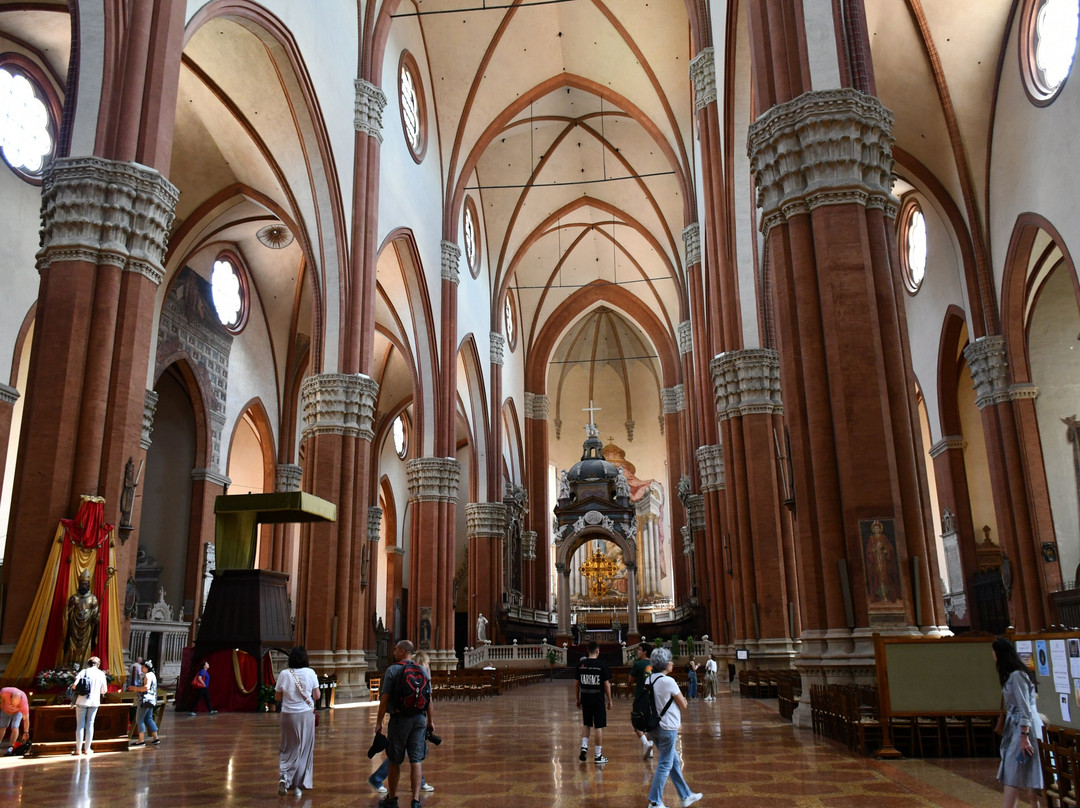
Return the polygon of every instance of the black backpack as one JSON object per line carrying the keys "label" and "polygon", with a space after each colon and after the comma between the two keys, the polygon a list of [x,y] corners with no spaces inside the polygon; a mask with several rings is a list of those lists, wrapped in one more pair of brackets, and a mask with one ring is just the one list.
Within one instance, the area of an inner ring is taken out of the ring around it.
{"label": "black backpack", "polygon": [[673,696],[669,698],[663,709],[658,713],[656,709],[653,686],[655,679],[651,682],[647,678],[641,693],[635,697],[632,707],[631,722],[635,730],[647,732],[657,729],[663,716],[672,704]]}
{"label": "black backpack", "polygon": [[76,678],[74,689],[76,696],[89,696],[91,691],[91,685],[85,674]]}
{"label": "black backpack", "polygon": [[426,712],[431,696],[431,682],[422,667],[410,660],[403,663],[403,668],[397,682],[396,697],[398,711],[406,715],[416,715]]}

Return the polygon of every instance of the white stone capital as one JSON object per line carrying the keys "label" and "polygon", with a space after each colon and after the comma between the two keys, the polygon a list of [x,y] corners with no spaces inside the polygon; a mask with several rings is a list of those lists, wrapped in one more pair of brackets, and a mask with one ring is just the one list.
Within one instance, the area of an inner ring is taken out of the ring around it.
{"label": "white stone capital", "polygon": [[355,79],[354,84],[356,94],[355,103],[354,126],[356,131],[365,133],[381,142],[383,141],[382,130],[382,115],[387,103],[386,95],[382,90],[373,84],[363,79]]}
{"label": "white stone capital", "polygon": [[275,492],[297,492],[301,490],[302,472],[302,467],[297,464],[279,464],[275,466]]}
{"label": "white stone capital", "polygon": [[306,378],[301,385],[301,408],[303,412],[302,440],[321,434],[335,434],[372,441],[374,435],[372,426],[379,387],[377,382],[363,374],[318,374]]}
{"label": "white stone capital", "polygon": [[714,51],[713,47],[706,47],[690,60],[690,75],[694,89],[695,105],[695,111],[699,111],[709,104],[717,102],[717,93]]}
{"label": "white stone capital", "polygon": [[152,390],[145,390],[144,406],[141,435],[140,440],[140,445],[143,450],[148,450],[151,445],[151,436],[153,428],[154,417],[159,396],[158,393]]}
{"label": "white stone capital", "polygon": [[1011,399],[1007,370],[1008,365],[1005,347],[1005,339],[1003,335],[992,335],[979,338],[972,342],[964,349],[963,354],[968,363],[976,395],[976,405],[980,410]]}
{"label": "white stone capital", "polygon": [[459,268],[461,249],[457,244],[445,240],[441,242],[441,276],[443,280],[448,280],[452,282],[456,285],[460,283]]}
{"label": "white stone capital", "polygon": [[679,349],[680,355],[685,355],[691,353],[693,349],[693,335],[691,322],[687,319],[678,323],[678,333]]}
{"label": "white stone capital", "polygon": [[432,501],[437,502],[457,502],[461,466],[455,458],[424,457],[410,460],[406,463],[406,471],[408,476],[409,498],[412,502]]}
{"label": "white stone capital", "polygon": [[489,337],[490,341],[490,360],[492,364],[500,366],[504,365],[504,355],[505,337],[501,334],[497,332],[491,332]]}
{"label": "white stone capital", "polygon": [[502,538],[505,534],[507,522],[507,507],[502,503],[485,503],[469,503],[465,505],[467,532],[468,537]]}
{"label": "white stone capital", "polygon": [[695,452],[697,460],[702,491],[710,491],[721,490],[725,488],[725,472],[724,457],[722,445],[718,444],[699,447]]}
{"label": "white stone capital", "polygon": [[686,227],[683,232],[683,237],[685,252],[685,258],[684,262],[686,270],[689,271],[691,267],[701,263],[702,257],[701,251],[700,228],[699,223],[695,222]]}
{"label": "white stone capital", "polygon": [[783,413],[780,386],[780,366],[778,352],[770,349],[747,349],[739,351],[726,352],[713,359],[710,365],[713,380],[717,415],[720,420],[757,413]]}
{"label": "white stone capital", "polygon": [[537,394],[526,391],[524,394],[524,400],[525,418],[536,420],[547,420],[549,408],[549,400],[547,394]]}

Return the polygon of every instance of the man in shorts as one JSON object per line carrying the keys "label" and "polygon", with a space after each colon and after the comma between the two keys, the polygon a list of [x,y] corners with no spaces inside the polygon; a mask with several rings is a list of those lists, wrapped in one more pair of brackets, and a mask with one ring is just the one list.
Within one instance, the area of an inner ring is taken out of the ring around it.
{"label": "man in shorts", "polygon": [[19,739],[19,730],[22,726],[22,742],[28,741],[29,718],[29,706],[28,699],[25,693],[16,687],[4,687],[0,692],[0,744],[7,744],[7,736],[9,729],[11,734],[10,745],[14,746]]}
{"label": "man in shorts", "polygon": [[[641,694],[647,677],[651,672],[650,656],[653,650],[653,645],[643,642],[638,645],[637,652],[637,658],[631,668],[629,675],[630,683],[634,685],[634,700]],[[634,730],[642,744],[644,760],[652,757],[654,750],[654,745],[645,732]]]}
{"label": "man in shorts", "polygon": [[[388,668],[382,680],[380,704],[376,721],[376,733],[382,733],[384,717],[389,714],[386,754],[390,764],[387,781],[388,793],[379,803],[380,808],[398,808],[397,789],[400,776],[400,768],[407,754],[410,764],[412,797],[411,808],[421,808],[420,794],[423,777],[422,762],[426,756],[426,735],[429,725],[431,712],[429,700],[424,711],[415,713],[402,702],[399,694],[401,678],[405,675],[406,663],[413,663],[414,646],[409,640],[401,640],[394,647],[395,663]],[[427,682],[427,693],[430,700],[430,681]]]}
{"label": "man in shorts", "polygon": [[607,709],[612,708],[611,674],[607,665],[599,659],[599,643],[592,641],[587,646],[588,656],[582,659],[577,669],[576,700],[582,715],[584,728],[579,759],[583,762],[587,760],[588,744],[591,729],[595,729],[594,764],[606,764],[608,760],[602,753],[602,736],[606,721]]}

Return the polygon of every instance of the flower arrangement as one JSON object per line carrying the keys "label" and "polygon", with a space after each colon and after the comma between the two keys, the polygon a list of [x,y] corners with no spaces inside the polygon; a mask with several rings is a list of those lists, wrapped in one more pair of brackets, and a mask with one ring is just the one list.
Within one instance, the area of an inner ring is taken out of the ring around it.
{"label": "flower arrangement", "polygon": [[[66,689],[71,686],[81,668],[77,665],[67,666],[59,666],[54,669],[46,669],[39,672],[35,678],[35,687],[40,690],[59,689]],[[115,677],[108,671],[104,671],[107,681],[111,686],[115,681]]]}

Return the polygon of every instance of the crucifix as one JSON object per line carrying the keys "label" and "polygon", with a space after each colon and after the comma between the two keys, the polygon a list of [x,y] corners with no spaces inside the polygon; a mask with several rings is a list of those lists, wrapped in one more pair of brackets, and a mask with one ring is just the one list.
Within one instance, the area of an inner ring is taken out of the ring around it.
{"label": "crucifix", "polygon": [[587,436],[592,437],[598,434],[596,426],[594,422],[594,413],[602,408],[594,406],[592,398],[590,400],[590,406],[586,408],[582,408],[582,411],[585,411],[589,413],[589,422],[586,426]]}

